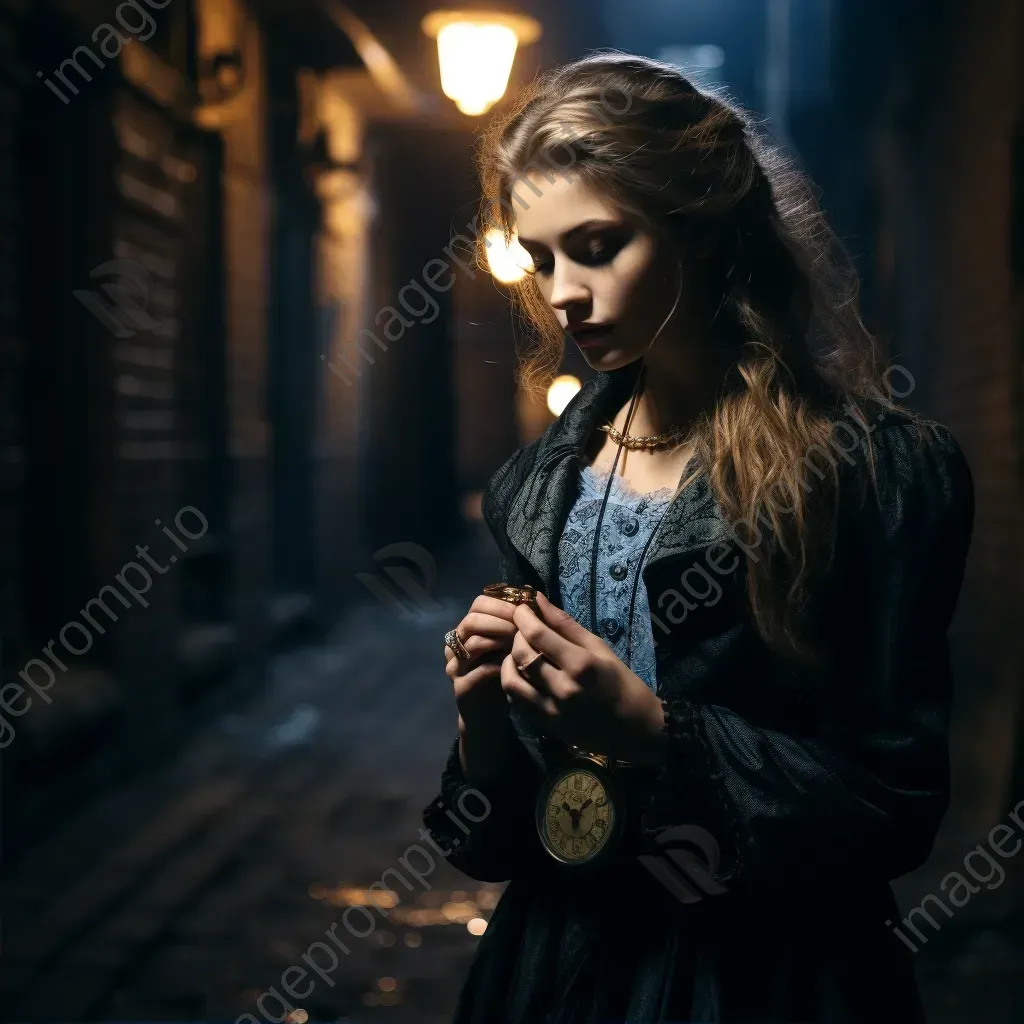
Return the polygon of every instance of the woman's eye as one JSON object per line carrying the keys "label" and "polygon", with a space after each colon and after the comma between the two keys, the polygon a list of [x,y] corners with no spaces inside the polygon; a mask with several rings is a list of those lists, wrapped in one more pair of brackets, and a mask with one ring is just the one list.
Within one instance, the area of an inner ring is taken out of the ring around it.
{"label": "woman's eye", "polygon": [[[595,237],[580,246],[576,252],[570,251],[569,255],[575,262],[589,266],[600,266],[608,263],[614,258],[627,242],[628,238]],[[549,258],[542,259],[531,256],[532,266],[528,272],[545,276],[552,274],[554,267],[554,261]]]}
{"label": "woman's eye", "polygon": [[619,239],[595,238],[590,240],[584,252],[583,262],[596,266],[609,262],[615,257],[624,243]]}

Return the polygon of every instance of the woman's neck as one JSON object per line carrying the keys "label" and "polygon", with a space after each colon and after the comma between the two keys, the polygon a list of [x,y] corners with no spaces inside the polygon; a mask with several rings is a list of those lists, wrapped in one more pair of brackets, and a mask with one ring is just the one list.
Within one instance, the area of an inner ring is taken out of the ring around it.
{"label": "woman's neck", "polygon": [[[676,426],[686,433],[703,412],[712,408],[719,394],[730,360],[725,360],[722,348],[699,350],[695,348],[684,349],[686,358],[679,358],[677,348],[675,358],[647,359],[641,393],[637,398],[627,433],[634,436],[658,435]],[[617,412],[612,422],[618,431],[623,431],[630,403],[628,398]]]}

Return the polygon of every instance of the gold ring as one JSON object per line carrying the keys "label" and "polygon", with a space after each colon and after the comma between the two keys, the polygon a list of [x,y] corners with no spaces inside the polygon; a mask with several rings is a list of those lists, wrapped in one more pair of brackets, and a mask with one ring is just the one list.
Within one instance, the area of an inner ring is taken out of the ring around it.
{"label": "gold ring", "polygon": [[523,675],[526,676],[530,668],[538,661],[544,657],[543,653],[539,652],[528,662],[521,665],[517,664],[516,667],[518,672]]}
{"label": "gold ring", "polygon": [[459,660],[469,660],[472,656],[465,647],[457,632],[457,629],[451,629],[445,635],[445,643],[455,654]]}
{"label": "gold ring", "polygon": [[536,610],[536,602],[537,588],[527,585],[520,587],[510,585],[503,583],[494,583],[484,587],[483,592],[485,596],[489,596],[513,604],[528,604]]}

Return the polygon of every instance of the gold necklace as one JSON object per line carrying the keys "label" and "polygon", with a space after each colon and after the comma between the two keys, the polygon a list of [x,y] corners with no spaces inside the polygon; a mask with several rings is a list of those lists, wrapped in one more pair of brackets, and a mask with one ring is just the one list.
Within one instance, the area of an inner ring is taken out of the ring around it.
{"label": "gold necklace", "polygon": [[679,426],[672,426],[666,431],[657,435],[639,436],[621,434],[612,424],[599,426],[600,430],[607,432],[610,438],[617,444],[621,443],[626,448],[632,450],[655,450],[668,446],[674,442],[680,441],[685,437],[685,433]]}

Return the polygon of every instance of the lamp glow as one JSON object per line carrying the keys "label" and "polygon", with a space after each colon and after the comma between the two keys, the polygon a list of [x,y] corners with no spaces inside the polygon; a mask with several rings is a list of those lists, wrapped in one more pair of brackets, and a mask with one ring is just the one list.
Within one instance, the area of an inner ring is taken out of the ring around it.
{"label": "lamp glow", "polygon": [[511,245],[506,245],[504,234],[500,228],[491,228],[485,234],[488,266],[493,277],[502,284],[512,284],[522,279],[532,265],[531,257],[514,236]]}
{"label": "lamp glow", "polygon": [[534,42],[541,34],[540,24],[534,19],[526,16],[469,10],[444,10],[434,12],[423,18],[421,26],[426,35],[437,39],[442,91],[467,115],[480,116],[504,95],[518,46]]}
{"label": "lamp glow", "polygon": [[580,391],[581,383],[579,379],[573,375],[560,375],[554,379],[549,387],[547,395],[547,406],[553,415],[559,416],[571,400]]}

